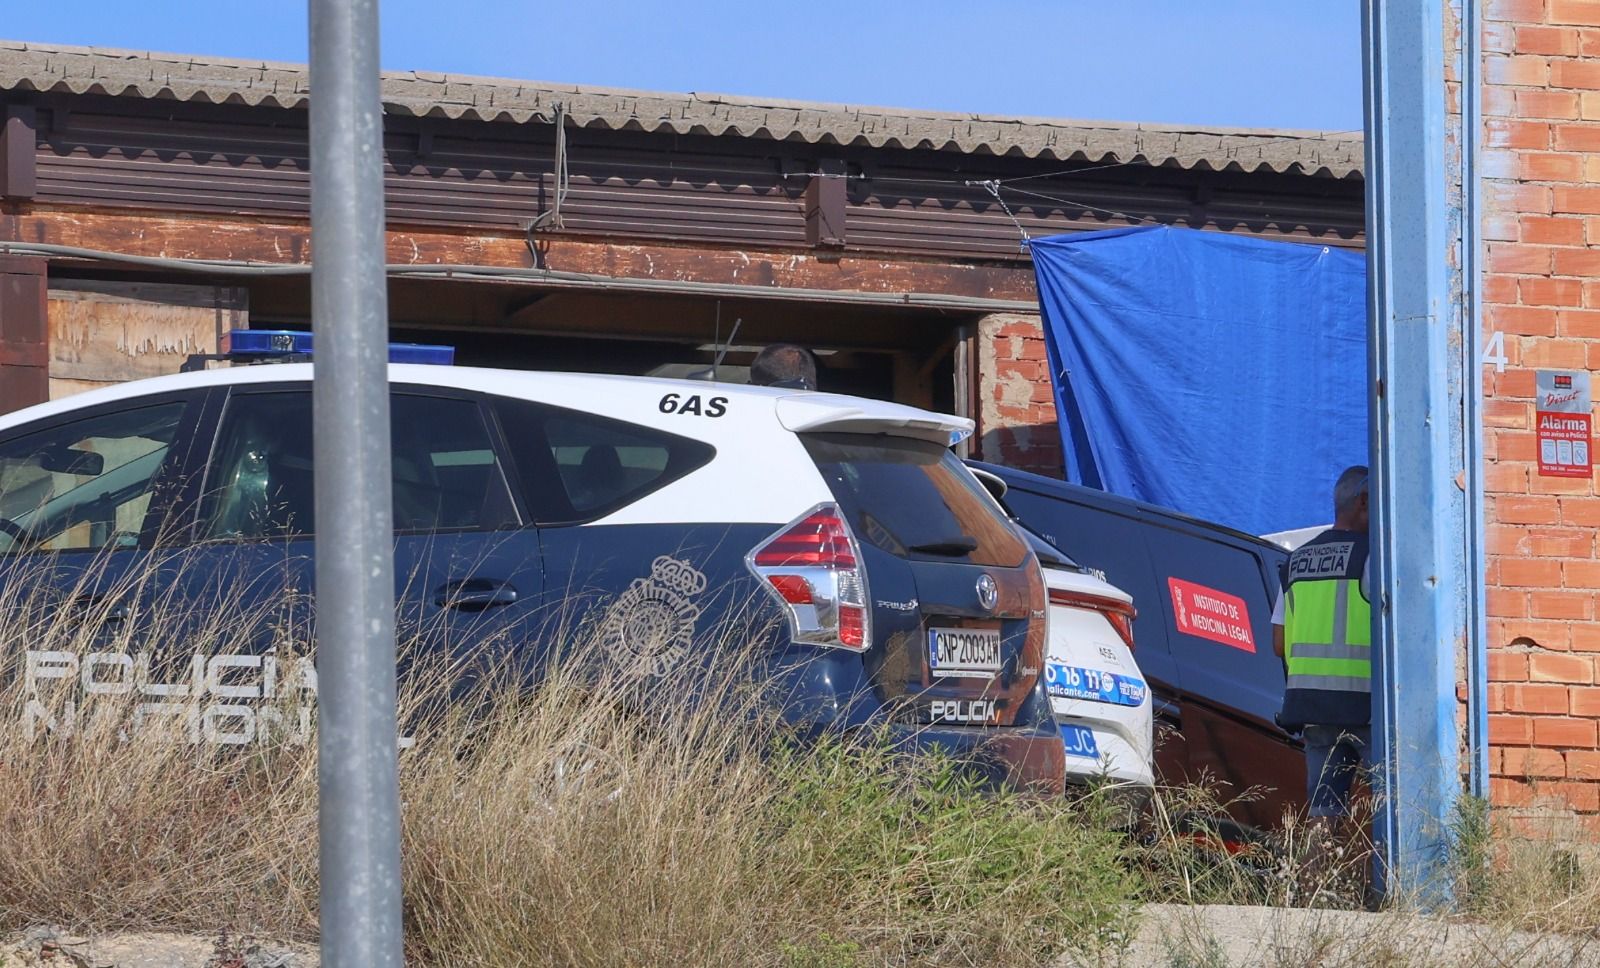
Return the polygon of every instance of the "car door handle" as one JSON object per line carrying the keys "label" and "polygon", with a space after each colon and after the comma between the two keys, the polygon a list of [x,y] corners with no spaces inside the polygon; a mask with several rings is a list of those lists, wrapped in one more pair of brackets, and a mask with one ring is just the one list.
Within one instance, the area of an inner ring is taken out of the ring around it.
{"label": "car door handle", "polygon": [[492,608],[515,604],[520,598],[516,588],[509,583],[501,580],[473,578],[447,582],[436,591],[434,600],[437,607],[470,612],[483,611]]}
{"label": "car door handle", "polygon": [[106,598],[94,596],[80,596],[70,600],[73,612],[86,617],[91,613],[98,612],[101,620],[107,622],[123,622],[131,616],[131,610],[125,602],[108,603]]}

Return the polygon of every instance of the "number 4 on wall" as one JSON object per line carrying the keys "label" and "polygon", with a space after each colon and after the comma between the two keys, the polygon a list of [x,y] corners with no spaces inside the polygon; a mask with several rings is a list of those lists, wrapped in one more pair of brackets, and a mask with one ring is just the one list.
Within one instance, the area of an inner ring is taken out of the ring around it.
{"label": "number 4 on wall", "polygon": [[1504,332],[1495,330],[1491,335],[1484,350],[1482,361],[1484,365],[1494,364],[1497,374],[1505,371],[1508,360],[1505,351]]}

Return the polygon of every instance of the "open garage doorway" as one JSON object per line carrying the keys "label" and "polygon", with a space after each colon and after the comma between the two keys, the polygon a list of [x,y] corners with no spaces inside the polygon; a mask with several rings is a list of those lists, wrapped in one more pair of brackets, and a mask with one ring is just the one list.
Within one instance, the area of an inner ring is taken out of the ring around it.
{"label": "open garage doorway", "polygon": [[[745,383],[754,354],[769,343],[793,342],[813,350],[818,356],[820,389],[973,416],[975,313],[770,299],[727,299],[692,294],[622,293],[536,289],[527,285],[472,280],[394,279],[389,286],[393,339],[453,345],[460,365],[677,377],[706,376],[721,355],[718,380]],[[309,324],[309,294],[300,280],[276,280],[251,286],[251,328],[306,328]]]}

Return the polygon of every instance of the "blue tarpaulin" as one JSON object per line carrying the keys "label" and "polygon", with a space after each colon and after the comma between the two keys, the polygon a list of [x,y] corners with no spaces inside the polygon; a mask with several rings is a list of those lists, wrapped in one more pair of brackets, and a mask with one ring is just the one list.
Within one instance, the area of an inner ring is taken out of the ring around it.
{"label": "blue tarpaulin", "polygon": [[1069,480],[1260,534],[1331,522],[1331,487],[1342,468],[1367,462],[1367,415],[1365,261],[1361,254],[1315,245],[1271,241],[1155,226],[1036,239],[1031,245]]}

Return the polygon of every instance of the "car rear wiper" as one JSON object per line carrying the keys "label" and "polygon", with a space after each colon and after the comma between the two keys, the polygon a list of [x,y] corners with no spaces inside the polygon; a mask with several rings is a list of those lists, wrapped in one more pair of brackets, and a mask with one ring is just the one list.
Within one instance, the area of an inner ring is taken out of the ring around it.
{"label": "car rear wiper", "polygon": [[941,540],[912,545],[907,550],[914,553],[919,553],[950,557],[960,557],[975,551],[979,545],[974,538],[967,536],[957,536]]}

